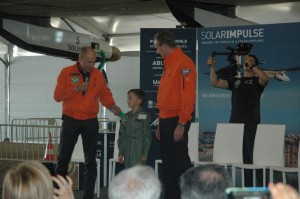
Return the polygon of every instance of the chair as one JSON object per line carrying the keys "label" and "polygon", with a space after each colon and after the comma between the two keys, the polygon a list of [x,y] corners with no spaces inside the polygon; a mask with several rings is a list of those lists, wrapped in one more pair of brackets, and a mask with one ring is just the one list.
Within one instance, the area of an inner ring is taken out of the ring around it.
{"label": "chair", "polygon": [[286,173],[292,173],[290,174],[296,173],[298,177],[298,191],[300,191],[300,143],[299,141],[298,150],[298,167],[270,167],[270,182],[274,183],[273,182],[274,175],[274,171],[277,171],[282,173],[282,181],[285,185],[286,183]]}
{"label": "chair", "polygon": [[[194,166],[201,165],[211,163],[222,165],[227,169],[227,167],[232,165],[233,164],[242,164],[243,162],[243,140],[244,128],[244,124],[240,123],[218,123],[217,125],[214,143],[213,156],[213,158],[212,162],[195,162]],[[235,185],[235,176],[233,172],[232,171],[232,177]]]}
{"label": "chair", "polygon": [[283,166],[284,162],[283,150],[284,146],[285,126],[286,125],[258,124],[256,134],[254,145],[253,158],[253,164],[232,164],[232,170],[234,178],[234,183],[235,181],[236,168],[241,168],[242,182],[242,186],[243,188],[245,183],[244,176],[244,169],[249,169],[253,170],[253,183],[256,187],[256,169],[263,169],[263,186],[267,185],[266,184],[266,169],[272,166]]}
{"label": "chair", "polygon": [[214,143],[213,155],[213,159],[212,162],[195,162],[195,166],[198,165],[210,163],[214,163],[222,165],[224,165],[226,169],[229,164],[240,163],[244,162],[243,161],[243,156],[242,152],[243,144],[243,140],[244,124],[238,123],[218,123],[217,125]]}
{"label": "chair", "polygon": [[120,120],[117,120],[116,123],[115,135],[114,146],[114,151],[113,158],[109,159],[109,169],[108,180],[108,184],[109,186],[112,179],[115,175],[116,164],[118,161],[119,148],[118,147],[119,130],[120,128]]}
{"label": "chair", "polygon": [[[191,159],[192,162],[195,162],[199,160],[198,153],[198,145],[199,127],[199,123],[191,123],[190,130],[189,128],[188,141],[188,147],[189,155]],[[158,177],[158,170],[159,164],[163,163],[161,159],[157,159],[156,161],[155,159],[155,172]]]}
{"label": "chair", "polygon": [[[71,159],[72,162],[80,162],[84,163],[85,161],[83,149],[82,142],[82,140],[81,136],[79,136],[73,152]],[[97,194],[97,198],[100,198],[100,159],[96,158],[97,166],[97,175],[95,187],[95,193]]]}

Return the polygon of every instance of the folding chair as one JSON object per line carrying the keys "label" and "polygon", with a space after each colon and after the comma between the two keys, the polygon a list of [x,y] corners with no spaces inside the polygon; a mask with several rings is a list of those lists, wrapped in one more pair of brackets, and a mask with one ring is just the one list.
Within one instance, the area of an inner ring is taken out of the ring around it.
{"label": "folding chair", "polygon": [[[214,143],[213,156],[213,161],[211,162],[195,162],[194,166],[201,165],[211,163],[222,165],[227,169],[227,167],[232,165],[233,164],[242,164],[243,162],[243,140],[244,128],[244,124],[238,123],[218,123],[217,125]],[[235,185],[235,176],[233,172],[232,173],[233,182]]]}
{"label": "folding chair", "polygon": [[243,188],[245,183],[244,176],[244,169],[249,169],[253,170],[253,183],[256,187],[256,169],[263,169],[263,185],[266,186],[266,169],[272,166],[283,166],[284,164],[283,148],[284,148],[285,125],[260,124],[257,127],[257,129],[254,146],[253,157],[253,164],[233,164],[232,167],[233,174],[235,175],[237,168],[240,168],[242,172],[242,186]]}
{"label": "folding chair", "polygon": [[281,172],[282,174],[283,183],[286,184],[286,175],[287,173],[291,174],[296,173],[298,177],[298,191],[300,191],[300,143],[299,141],[298,150],[298,161],[297,166],[299,167],[270,167],[270,182],[274,183],[273,182],[274,176],[274,171]]}

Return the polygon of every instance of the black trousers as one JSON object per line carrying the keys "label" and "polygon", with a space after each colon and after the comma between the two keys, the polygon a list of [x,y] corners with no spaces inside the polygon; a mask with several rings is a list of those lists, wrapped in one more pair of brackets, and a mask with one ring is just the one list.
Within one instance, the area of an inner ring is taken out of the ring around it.
{"label": "black trousers", "polygon": [[[257,124],[245,124],[244,128],[243,147],[243,162],[246,164],[253,164],[253,152],[255,139],[257,127]],[[245,185],[246,187],[250,187],[254,186],[253,183],[253,172],[254,171],[245,169]],[[257,170],[256,172],[256,176],[257,182],[256,186],[264,186],[266,185],[262,185],[262,172],[261,170]]]}
{"label": "black trousers", "polygon": [[244,129],[243,146],[243,162],[246,164],[252,164],[253,162],[253,155],[254,143],[256,134],[257,124],[245,124]]}
{"label": "black trousers", "polygon": [[56,173],[65,177],[68,173],[68,165],[71,159],[73,151],[79,135],[81,135],[85,159],[85,171],[84,190],[83,199],[93,199],[95,185],[97,174],[96,155],[97,139],[97,135],[99,128],[99,124],[97,118],[90,119],[86,120],[77,120],[67,116],[64,116],[63,119],[61,135],[60,139],[59,152],[57,163]]}
{"label": "black trousers", "polygon": [[188,133],[191,123],[192,122],[187,122],[186,127],[185,125],[183,140],[176,142],[174,140],[174,132],[177,126],[178,121],[178,117],[172,117],[174,118],[159,119],[160,135],[161,152],[162,160],[163,178],[163,182],[165,187],[165,191],[164,198],[167,199],[180,199],[181,191],[180,193],[179,181],[180,177],[186,170],[192,166],[190,158],[188,152]]}

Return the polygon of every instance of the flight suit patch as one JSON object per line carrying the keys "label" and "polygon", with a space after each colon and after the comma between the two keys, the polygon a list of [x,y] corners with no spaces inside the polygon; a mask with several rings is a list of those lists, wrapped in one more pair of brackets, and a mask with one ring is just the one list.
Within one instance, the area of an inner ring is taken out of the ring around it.
{"label": "flight suit patch", "polygon": [[80,73],[72,73],[70,74],[71,78],[71,82],[75,84],[77,84],[80,80]]}

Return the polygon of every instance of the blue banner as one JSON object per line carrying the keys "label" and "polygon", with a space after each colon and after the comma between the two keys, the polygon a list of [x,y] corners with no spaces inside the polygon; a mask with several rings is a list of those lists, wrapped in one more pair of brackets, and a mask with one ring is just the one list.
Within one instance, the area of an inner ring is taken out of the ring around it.
{"label": "blue banner", "polygon": [[[299,57],[300,53],[300,23],[290,23],[288,24],[265,25],[243,26],[229,27],[207,28],[198,29],[197,33],[198,43],[198,89],[199,121],[201,141],[200,146],[200,159],[205,160],[209,159],[210,150],[213,139],[212,139],[217,123],[225,123],[229,122],[231,107],[231,91],[213,87],[210,83],[210,69],[206,61],[213,51],[222,52],[229,52],[228,47],[235,49],[238,43],[249,43],[253,45],[250,54],[256,55],[261,63],[259,67],[263,69],[270,78],[269,82],[263,93],[261,100],[261,124],[286,124],[287,141],[298,145],[298,138],[292,135],[300,135],[300,61]],[[229,65],[228,56],[224,55],[216,55],[216,70]],[[293,161],[286,164],[293,165]]]}

